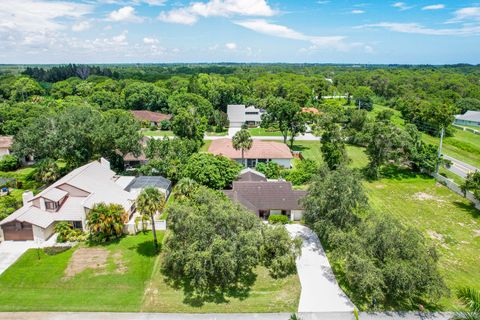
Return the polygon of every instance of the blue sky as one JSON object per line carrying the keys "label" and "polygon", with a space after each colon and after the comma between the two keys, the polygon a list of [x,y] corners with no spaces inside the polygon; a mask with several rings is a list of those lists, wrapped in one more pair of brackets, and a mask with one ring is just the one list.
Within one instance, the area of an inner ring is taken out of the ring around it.
{"label": "blue sky", "polygon": [[113,63],[150,62],[154,63],[173,62],[299,62],[332,63],[407,63],[411,64],[480,63],[480,2],[455,0],[409,1],[348,1],[294,0],[287,1],[253,0],[96,0],[58,1],[36,0],[0,0],[0,63]]}

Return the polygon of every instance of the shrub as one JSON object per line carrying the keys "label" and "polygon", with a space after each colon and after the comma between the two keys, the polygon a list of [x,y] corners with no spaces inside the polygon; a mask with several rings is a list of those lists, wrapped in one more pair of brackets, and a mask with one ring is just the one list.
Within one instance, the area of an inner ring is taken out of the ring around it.
{"label": "shrub", "polygon": [[90,232],[90,239],[95,242],[105,242],[117,239],[122,236],[125,222],[125,220],[129,217],[121,205],[100,203],[94,206],[87,215],[87,225]]}
{"label": "shrub", "polygon": [[273,224],[288,224],[289,222],[289,220],[287,216],[278,214],[274,214],[269,216],[268,221]]}
{"label": "shrub", "polygon": [[311,160],[302,160],[296,159],[294,163],[294,168],[290,170],[285,172],[285,180],[292,182],[293,185],[301,185],[310,182],[313,176],[317,173],[318,169],[318,165],[315,161]]}
{"label": "shrub", "polygon": [[59,254],[68,250],[72,247],[68,246],[53,246],[51,247],[47,247],[43,248],[44,253],[51,256]]}
{"label": "shrub", "polygon": [[55,226],[55,231],[58,235],[57,236],[57,242],[62,243],[67,242],[82,241],[86,240],[86,236],[81,229],[74,229],[72,225],[67,222],[63,221],[58,223]]}
{"label": "shrub", "polygon": [[2,159],[0,161],[0,171],[12,171],[18,169],[20,165],[19,159],[15,156],[11,155],[4,155]]}
{"label": "shrub", "polygon": [[256,170],[264,174],[269,179],[277,179],[280,177],[282,169],[280,165],[274,162],[270,161],[269,161],[265,163],[258,163],[256,167]]}
{"label": "shrub", "polygon": [[160,126],[161,130],[167,130],[171,129],[171,124],[169,120],[163,120],[160,122]]}

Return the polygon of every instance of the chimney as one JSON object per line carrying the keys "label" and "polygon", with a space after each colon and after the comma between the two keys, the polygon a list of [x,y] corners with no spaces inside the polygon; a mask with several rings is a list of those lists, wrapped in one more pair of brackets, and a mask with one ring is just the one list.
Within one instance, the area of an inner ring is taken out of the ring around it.
{"label": "chimney", "polygon": [[100,164],[105,168],[109,170],[110,170],[110,162],[106,159],[102,157],[101,159],[100,157]]}
{"label": "chimney", "polygon": [[32,191],[28,191],[27,189],[22,195],[23,205],[26,206],[31,206],[32,204],[29,200],[33,199],[34,196]]}

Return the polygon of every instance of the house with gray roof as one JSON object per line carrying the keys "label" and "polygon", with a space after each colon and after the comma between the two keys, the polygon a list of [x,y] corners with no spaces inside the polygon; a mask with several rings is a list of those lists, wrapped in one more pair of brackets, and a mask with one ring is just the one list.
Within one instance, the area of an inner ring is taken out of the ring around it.
{"label": "house with gray roof", "polygon": [[253,106],[246,107],[245,105],[227,105],[227,114],[230,125],[230,128],[239,128],[245,124],[251,126],[259,126],[262,120],[261,117],[265,111],[263,109],[259,109]]}
{"label": "house with gray roof", "polygon": [[270,215],[286,215],[292,221],[297,221],[302,219],[303,215],[303,207],[300,200],[305,197],[308,192],[300,190],[293,190],[291,183],[286,181],[278,180],[273,181],[267,180],[263,177],[261,173],[252,170],[248,170],[241,173],[237,181],[233,182],[233,186],[231,190],[223,190],[224,194],[228,196],[231,200],[240,204],[247,209],[255,213],[259,218],[267,220]]}
{"label": "house with gray roof", "polygon": [[462,115],[455,115],[455,117],[454,124],[461,125],[473,126],[480,127],[480,111],[468,111]]}

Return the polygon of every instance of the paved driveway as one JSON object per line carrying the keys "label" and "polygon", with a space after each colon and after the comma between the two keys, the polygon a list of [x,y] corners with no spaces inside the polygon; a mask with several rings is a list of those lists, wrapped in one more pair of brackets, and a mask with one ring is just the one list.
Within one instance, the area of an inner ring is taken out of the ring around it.
{"label": "paved driveway", "polygon": [[25,252],[29,249],[34,248],[50,246],[56,244],[56,235],[53,235],[50,239],[40,244],[38,244],[33,241],[6,241],[0,242],[0,275],[7,269]]}
{"label": "paved driveway", "polygon": [[350,300],[339,287],[327,258],[319,240],[315,233],[307,227],[296,224],[291,224],[285,226],[292,237],[299,236],[303,238],[302,253],[301,257],[297,261],[297,270],[302,287],[299,305],[298,312],[344,312],[353,311],[354,306]]}
{"label": "paved driveway", "polygon": [[11,265],[27,250],[35,247],[35,241],[5,241],[0,244],[0,275]]}

